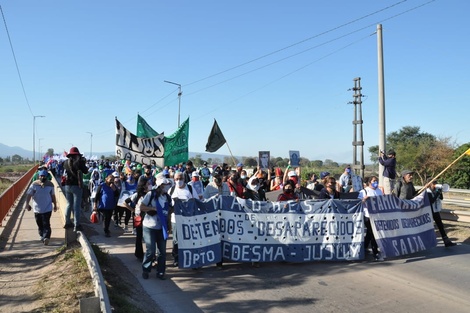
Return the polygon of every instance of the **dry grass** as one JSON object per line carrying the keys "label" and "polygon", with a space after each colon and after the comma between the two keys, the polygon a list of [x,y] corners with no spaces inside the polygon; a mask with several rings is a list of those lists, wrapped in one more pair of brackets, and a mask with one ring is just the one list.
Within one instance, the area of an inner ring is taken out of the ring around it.
{"label": "dry grass", "polygon": [[94,297],[94,289],[88,268],[85,260],[82,255],[80,246],[76,246],[69,249],[64,248],[59,250],[55,260],[47,269],[43,274],[43,278],[36,286],[34,291],[37,299],[41,302],[40,309],[33,312],[79,312],[79,299],[83,298]]}

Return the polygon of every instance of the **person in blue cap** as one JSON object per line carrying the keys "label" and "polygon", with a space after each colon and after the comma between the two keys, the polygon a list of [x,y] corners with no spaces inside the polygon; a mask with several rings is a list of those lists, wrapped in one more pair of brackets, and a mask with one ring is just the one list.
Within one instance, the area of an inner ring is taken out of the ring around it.
{"label": "person in blue cap", "polygon": [[240,164],[239,162],[236,166],[236,171],[238,172],[239,176],[240,174],[243,169],[244,164],[240,162]]}
{"label": "person in blue cap", "polygon": [[57,207],[54,185],[48,178],[49,174],[47,170],[41,170],[38,174],[39,178],[32,183],[26,192],[27,196],[25,204],[25,209],[29,211],[33,209],[40,239],[44,245],[48,245],[51,237],[51,229],[50,220],[53,209],[56,213]]}

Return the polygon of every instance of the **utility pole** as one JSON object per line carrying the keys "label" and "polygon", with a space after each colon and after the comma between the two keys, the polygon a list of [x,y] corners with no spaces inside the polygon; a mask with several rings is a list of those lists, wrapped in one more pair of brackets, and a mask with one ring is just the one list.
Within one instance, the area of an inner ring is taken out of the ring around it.
{"label": "utility pole", "polygon": [[178,129],[180,125],[180,114],[181,98],[182,92],[181,88],[181,84],[180,84],[173,82],[164,80],[166,81],[163,82],[171,84],[179,86],[178,87]]}
{"label": "utility pole", "polygon": [[92,132],[88,132],[86,133],[90,134],[90,161],[92,158],[92,146],[93,136]]}
{"label": "utility pole", "polygon": [[[384,74],[383,51],[382,26],[381,24],[377,24],[377,36],[378,58],[378,97],[379,103],[378,107],[379,115],[378,122],[379,140],[379,151],[381,150],[386,151],[386,132],[385,109],[385,102],[384,79]],[[383,173],[384,167],[379,162],[379,186],[384,186],[384,182]]]}
{"label": "utility pole", "polygon": [[33,163],[35,166],[36,159],[35,142],[35,138],[36,122],[36,118],[40,117],[41,118],[45,118],[45,116],[41,115],[37,115],[33,116]]}
{"label": "utility pole", "polygon": [[[352,167],[356,175],[357,175],[364,179],[364,171],[365,167],[364,162],[364,148],[363,131],[362,108],[362,96],[363,96],[361,92],[362,88],[360,84],[361,77],[353,78],[354,84],[353,90],[354,92],[353,96],[354,112],[354,116],[353,125],[354,129],[353,136],[353,163]],[[358,157],[358,147],[359,149],[359,160]]]}

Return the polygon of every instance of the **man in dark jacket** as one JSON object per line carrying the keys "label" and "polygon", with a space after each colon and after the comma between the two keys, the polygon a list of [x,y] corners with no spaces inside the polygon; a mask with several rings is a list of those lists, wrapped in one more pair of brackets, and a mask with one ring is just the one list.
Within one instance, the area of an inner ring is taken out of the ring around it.
{"label": "man in dark jacket", "polygon": [[401,178],[397,183],[392,193],[401,199],[409,200],[415,197],[417,193],[414,186],[412,181],[413,179],[413,174],[414,172],[409,170],[405,170],[401,172]]}
{"label": "man in dark jacket", "polygon": [[[66,177],[65,184],[65,195],[67,202],[65,217],[65,224],[64,228],[69,228],[74,227],[74,231],[81,230],[80,221],[81,206],[83,191],[83,174],[88,174],[88,169],[86,165],[86,159],[82,157],[82,155],[77,147],[72,147],[67,155],[67,159],[64,163],[64,173]],[[71,217],[72,209],[73,211],[74,221],[72,224]]]}
{"label": "man in dark jacket", "polygon": [[389,150],[386,156],[383,150],[381,152],[378,160],[380,164],[384,166],[383,176],[384,178],[384,195],[391,194],[394,189],[395,185],[396,173],[396,154],[394,150]]}

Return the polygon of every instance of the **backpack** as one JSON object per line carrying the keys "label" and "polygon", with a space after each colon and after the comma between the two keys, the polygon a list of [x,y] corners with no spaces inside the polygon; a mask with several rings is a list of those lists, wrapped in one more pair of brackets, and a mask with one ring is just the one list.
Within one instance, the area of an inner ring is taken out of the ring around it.
{"label": "backpack", "polygon": [[[176,186],[172,186],[168,193],[169,196],[171,197],[173,194],[175,190]],[[191,194],[192,197],[193,195],[192,190],[192,186],[187,184],[186,185]]]}
{"label": "backpack", "polygon": [[[147,202],[147,206],[151,206],[151,203],[154,198],[155,198],[156,194],[156,190],[151,190],[151,194],[148,204]],[[171,196],[169,194],[165,194],[167,198],[167,201],[170,205],[171,203]]]}
{"label": "backpack", "polygon": [[203,178],[204,179],[208,179],[210,176],[210,171],[207,167],[203,167],[201,170],[201,175]]}

